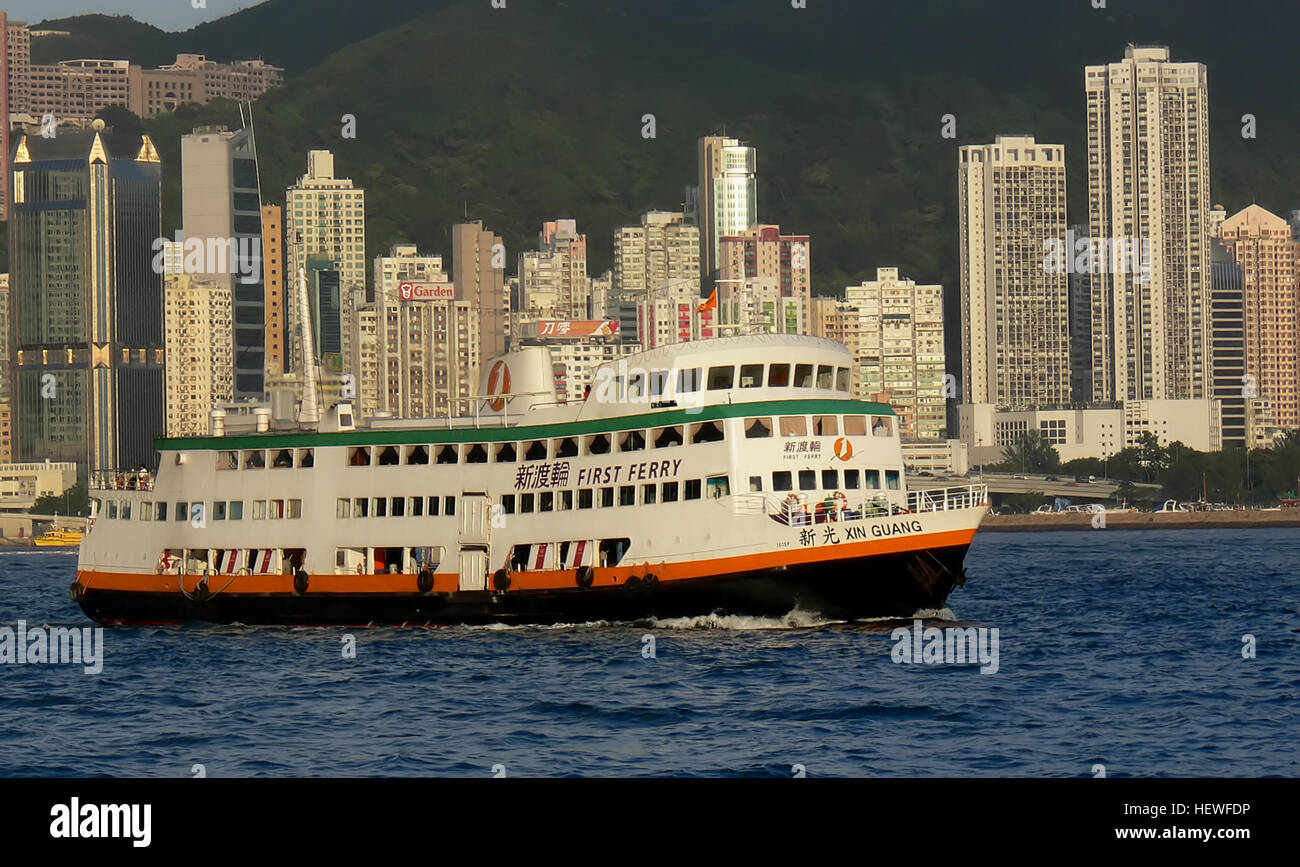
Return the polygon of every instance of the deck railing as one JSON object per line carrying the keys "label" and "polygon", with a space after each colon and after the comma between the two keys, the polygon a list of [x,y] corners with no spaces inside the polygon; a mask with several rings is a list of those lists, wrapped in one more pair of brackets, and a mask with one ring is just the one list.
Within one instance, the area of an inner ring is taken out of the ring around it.
{"label": "deck railing", "polygon": [[861,520],[891,515],[920,514],[967,509],[988,505],[988,485],[977,484],[952,488],[923,491],[907,491],[905,502],[898,491],[892,499],[887,491],[872,492],[868,497],[859,492],[852,498],[843,493],[822,497],[815,497],[795,492],[786,494],[750,493],[731,496],[734,514],[766,515],[777,521],[792,526],[804,526],[815,523]]}
{"label": "deck railing", "polygon": [[115,470],[99,470],[91,471],[89,478],[89,489],[93,491],[111,491],[133,490],[152,491],[154,484],[154,475],[145,469],[127,471]]}

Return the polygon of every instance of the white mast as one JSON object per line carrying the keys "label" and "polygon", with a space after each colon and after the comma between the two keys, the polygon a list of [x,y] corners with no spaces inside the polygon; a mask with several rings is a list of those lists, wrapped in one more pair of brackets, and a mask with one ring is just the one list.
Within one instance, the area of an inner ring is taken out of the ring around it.
{"label": "white mast", "polygon": [[296,294],[303,369],[303,388],[298,420],[300,425],[318,425],[320,421],[320,411],[318,395],[318,371],[315,363],[314,340],[311,322],[308,287],[305,268],[300,267],[298,277],[298,290]]}

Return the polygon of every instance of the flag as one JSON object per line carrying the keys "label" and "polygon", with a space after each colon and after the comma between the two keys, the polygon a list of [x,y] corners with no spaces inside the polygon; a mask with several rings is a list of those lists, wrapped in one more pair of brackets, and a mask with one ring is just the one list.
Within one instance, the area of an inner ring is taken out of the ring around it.
{"label": "flag", "polygon": [[718,300],[717,289],[715,288],[706,301],[699,305],[696,312],[701,314],[716,308],[718,305]]}

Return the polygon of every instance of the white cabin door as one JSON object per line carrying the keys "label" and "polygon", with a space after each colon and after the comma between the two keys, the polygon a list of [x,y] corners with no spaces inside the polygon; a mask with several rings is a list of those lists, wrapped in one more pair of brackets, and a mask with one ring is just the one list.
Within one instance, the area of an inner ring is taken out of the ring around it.
{"label": "white cabin door", "polygon": [[487,590],[487,550],[482,548],[461,548],[459,554],[459,590]]}
{"label": "white cabin door", "polygon": [[463,493],[461,499],[459,540],[461,545],[485,546],[490,544],[490,509],[486,493]]}

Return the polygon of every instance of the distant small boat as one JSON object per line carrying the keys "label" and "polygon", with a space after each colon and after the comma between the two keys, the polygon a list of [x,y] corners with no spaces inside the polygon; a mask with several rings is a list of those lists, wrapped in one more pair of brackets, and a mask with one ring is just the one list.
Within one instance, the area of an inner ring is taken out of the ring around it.
{"label": "distant small boat", "polygon": [[84,534],[81,530],[70,528],[53,528],[44,534],[33,539],[33,543],[39,547],[77,547],[81,545]]}

